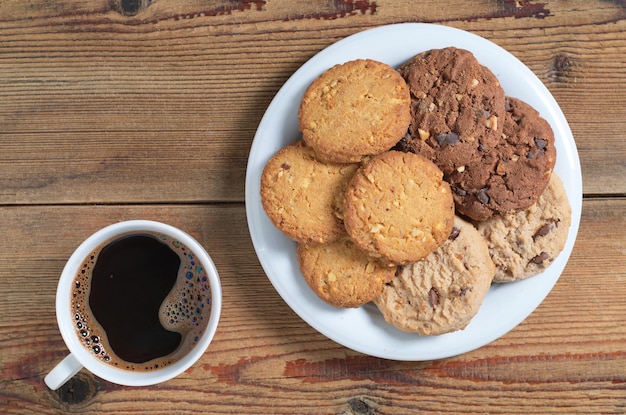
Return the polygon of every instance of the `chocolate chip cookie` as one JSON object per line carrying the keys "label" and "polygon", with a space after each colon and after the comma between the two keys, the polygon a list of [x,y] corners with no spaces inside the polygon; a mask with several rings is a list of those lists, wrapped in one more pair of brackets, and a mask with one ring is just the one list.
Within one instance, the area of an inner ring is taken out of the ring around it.
{"label": "chocolate chip cookie", "polygon": [[484,152],[484,157],[479,165],[461,169],[449,176],[458,211],[476,220],[482,220],[508,212],[522,210],[535,203],[547,185],[556,160],[556,150],[553,132],[548,122],[540,116],[538,112],[526,103],[518,99],[506,97],[506,111],[501,139],[494,147]]}
{"label": "chocolate chip cookie", "polygon": [[491,146],[499,140],[504,116],[504,92],[496,77],[490,70],[479,63],[472,53],[466,50],[450,47],[442,49],[433,49],[419,54],[400,66],[398,70],[409,86],[411,94],[411,114],[410,137],[413,142],[413,151],[434,161],[447,176],[462,166],[475,163],[481,159],[483,148]]}
{"label": "chocolate chip cookie", "polygon": [[382,313],[386,321],[402,331],[415,332],[421,335],[438,335],[465,328],[478,311],[493,279],[495,267],[490,257],[486,243],[476,229],[467,222],[456,216],[453,229],[448,239],[442,246],[422,260],[410,265],[402,267],[391,282],[386,285],[381,296],[373,301]]}
{"label": "chocolate chip cookie", "polygon": [[564,248],[567,238],[571,221],[571,209],[561,179],[553,172],[547,187],[535,204],[522,211],[508,213],[499,217],[495,217],[477,224],[478,230],[483,236],[487,243],[492,258],[496,266],[495,282],[507,282],[525,279],[540,273],[548,267]]}

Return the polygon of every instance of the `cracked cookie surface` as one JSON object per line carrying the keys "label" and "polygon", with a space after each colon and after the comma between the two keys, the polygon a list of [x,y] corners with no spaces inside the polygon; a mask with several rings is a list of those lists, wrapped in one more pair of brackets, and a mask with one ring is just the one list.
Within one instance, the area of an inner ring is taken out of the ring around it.
{"label": "cracked cookie surface", "polygon": [[442,180],[443,173],[435,164],[423,157],[415,154],[396,151],[389,151],[370,159],[359,168],[350,181],[344,197],[344,224],[348,234],[360,248],[390,264],[401,265],[414,262],[426,256],[442,244],[448,236],[453,225],[454,215],[454,205],[449,185]]}
{"label": "cracked cookie surface", "polygon": [[386,321],[402,331],[413,332],[423,335],[438,335],[465,328],[478,311],[482,302],[490,287],[496,269],[490,258],[486,243],[476,229],[469,223],[455,216],[453,229],[447,240],[442,246],[422,260],[400,268],[396,275],[390,283],[386,284],[382,295],[373,301],[383,315]]}
{"label": "cracked cookie surface", "polygon": [[388,65],[377,61],[366,59],[359,59],[334,66],[323,73],[307,88],[300,105],[298,115],[299,126],[306,143],[312,147],[321,160],[340,163],[359,162],[365,157],[379,154],[389,149],[398,142],[407,131],[410,120],[410,99],[408,85],[395,69]]}
{"label": "cracked cookie surface", "polygon": [[358,165],[352,164],[325,163],[316,159],[314,151],[301,140],[282,148],[267,163],[261,176],[261,199],[264,210],[274,225],[290,238],[301,243],[327,243],[335,240],[346,234],[338,201]]}

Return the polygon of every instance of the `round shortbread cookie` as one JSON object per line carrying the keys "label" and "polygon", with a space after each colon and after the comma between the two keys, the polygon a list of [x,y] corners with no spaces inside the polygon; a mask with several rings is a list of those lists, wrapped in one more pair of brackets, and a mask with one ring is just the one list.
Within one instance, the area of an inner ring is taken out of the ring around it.
{"label": "round shortbread cookie", "polygon": [[567,240],[571,219],[571,208],[563,185],[556,173],[552,173],[548,186],[535,204],[524,210],[510,213],[481,222],[477,223],[478,229],[486,241],[492,258],[496,266],[495,282],[506,282],[526,279],[541,272],[550,265],[563,249]]}
{"label": "round shortbread cookie", "polygon": [[478,311],[486,294],[490,288],[495,269],[485,242],[476,229],[470,224],[456,216],[453,229],[447,241],[435,251],[422,260],[401,268],[392,281],[386,285],[381,296],[373,301],[382,313],[386,321],[402,331],[415,332],[421,335],[438,335],[465,328]]}
{"label": "round shortbread cookie", "polygon": [[313,148],[321,160],[340,163],[359,162],[365,157],[379,154],[389,149],[399,141],[407,131],[410,121],[410,99],[408,85],[395,69],[384,63],[367,59],[359,59],[331,67],[316,79],[305,91],[298,113],[299,125],[306,143]]}
{"label": "round shortbread cookie", "polygon": [[393,151],[389,151],[370,159],[359,168],[350,181],[344,197],[344,226],[355,244],[368,253],[392,265],[404,265],[423,258],[445,242],[453,226],[454,212],[454,205],[449,185],[442,180],[442,171],[430,161],[416,154]]}
{"label": "round shortbread cookie", "polygon": [[283,148],[272,157],[265,166],[261,179],[261,199],[264,210],[274,225],[290,238],[300,243],[328,243],[346,234],[340,215],[342,213],[337,205],[338,195],[343,193],[349,180],[359,166],[355,164],[324,163],[316,159],[314,151],[300,140]]}
{"label": "round shortbread cookie", "polygon": [[319,244],[313,245],[299,244],[297,250],[298,259],[301,272],[310,287],[322,300],[336,307],[349,308],[358,307],[372,300],[380,295],[385,284],[393,278],[396,269],[388,267],[361,251],[347,236],[329,244]]}

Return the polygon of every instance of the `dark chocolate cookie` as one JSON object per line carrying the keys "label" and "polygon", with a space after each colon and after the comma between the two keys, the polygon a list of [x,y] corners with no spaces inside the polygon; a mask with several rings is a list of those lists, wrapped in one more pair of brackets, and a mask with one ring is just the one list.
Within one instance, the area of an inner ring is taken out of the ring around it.
{"label": "dark chocolate cookie", "polygon": [[[516,98],[506,98],[495,76],[486,68],[481,66],[469,52],[453,48],[447,48],[423,53],[415,57],[399,69],[411,87],[412,96],[413,120],[408,134],[398,144],[396,149],[413,152],[431,159],[444,173],[444,179],[450,183],[458,213],[479,221],[508,212],[525,209],[536,201],[546,187],[556,159],[552,127],[530,106]],[[431,94],[421,92],[428,83],[434,85]],[[453,84],[458,92],[453,97],[450,92],[442,95],[442,91],[451,89]],[[474,124],[470,123],[467,113],[475,114]],[[439,76],[439,83],[433,80],[434,76]],[[477,76],[482,72],[484,77]],[[473,84],[476,91],[471,90]]]}
{"label": "dark chocolate cookie", "polygon": [[493,146],[500,138],[505,111],[504,106],[504,92],[494,74],[478,62],[472,53],[466,50],[450,47],[446,48],[430,50],[417,55],[400,67],[399,71],[409,86],[411,94],[411,110],[412,120],[409,130],[412,150],[430,159],[438,165],[447,176],[463,166],[476,163],[482,159],[484,149]]}
{"label": "dark chocolate cookie", "polygon": [[[501,140],[505,115],[505,94],[497,78],[490,70],[479,63],[472,53],[466,50],[449,47],[441,49],[430,50],[417,55],[400,67],[399,71],[409,85],[412,100],[411,107],[412,121],[407,135],[400,142],[396,148],[405,151],[414,152],[432,160],[444,173],[445,178],[456,191],[455,202],[460,213],[465,214],[475,219],[490,217],[491,213],[480,212],[474,217],[471,209],[463,209],[467,205],[473,205],[465,199],[476,199],[473,194],[486,186],[479,182],[476,189],[468,187],[464,181],[468,171],[472,171],[472,179],[485,179],[490,176],[484,171],[484,162],[490,150],[496,147]],[[472,180],[472,186],[478,180]]]}
{"label": "dark chocolate cookie", "polygon": [[556,160],[556,151],[553,132],[548,122],[540,117],[539,113],[526,103],[518,99],[506,97],[506,114],[504,118],[501,140],[494,146],[485,150],[480,164],[466,166],[447,176],[452,189],[457,211],[475,220],[484,220],[494,216],[525,209],[535,203],[547,186]]}
{"label": "dark chocolate cookie", "polygon": [[489,183],[490,192],[498,204],[493,208],[500,212],[525,209],[536,202],[548,185],[556,160],[556,150],[553,130],[548,122],[530,105],[519,99],[507,97],[505,102],[506,112],[503,128],[503,138],[496,148],[498,160],[494,168],[495,173]]}

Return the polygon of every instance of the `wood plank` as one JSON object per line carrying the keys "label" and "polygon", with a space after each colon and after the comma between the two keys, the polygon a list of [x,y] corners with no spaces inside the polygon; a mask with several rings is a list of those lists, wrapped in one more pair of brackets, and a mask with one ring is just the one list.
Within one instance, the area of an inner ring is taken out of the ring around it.
{"label": "wood plank", "polygon": [[42,134],[33,133],[20,135],[2,144],[4,153],[0,153],[0,204],[107,203],[139,202],[143,203],[184,202],[188,203],[241,201],[243,197],[245,172],[249,142],[235,139],[229,131],[217,131],[207,134],[195,131],[183,132],[100,132],[86,131],[69,134],[61,132]]}
{"label": "wood plank", "polygon": [[[511,51],[535,72],[555,96],[568,119],[580,150],[585,194],[626,194],[625,174],[626,144],[619,132],[626,130],[626,110],[622,104],[622,92],[626,87],[625,9],[616,3],[593,1],[574,9],[565,2],[542,4],[481,1],[459,6],[440,6],[434,1],[423,4],[417,16],[410,1],[327,2],[322,5],[294,5],[286,0],[266,2],[206,1],[201,12],[196,2],[156,2],[135,17],[122,17],[104,0],[87,4],[75,1],[56,2],[11,0],[0,6],[0,142],[4,148],[0,155],[0,204],[24,204],[169,201],[244,200],[245,156],[264,111],[278,89],[301,64],[332,42],[366,28],[402,21],[420,21],[444,23],[480,34]],[[166,140],[177,143],[168,156],[160,152]],[[31,162],[43,163],[42,171],[35,172]],[[178,160],[190,160],[183,170],[177,166]],[[31,160],[33,149],[44,159]]]}
{"label": "wood plank", "polygon": [[[201,205],[56,206],[0,207],[0,228],[5,230],[0,251],[0,351],[0,412],[49,414],[68,411],[126,414],[148,411],[156,413],[248,413],[252,414],[333,413],[518,413],[522,412],[578,414],[618,413],[623,410],[626,356],[626,331],[622,323],[626,313],[624,278],[626,199],[585,199],[579,236],[568,266],[550,295],[526,321],[500,339],[480,349],[453,358],[426,362],[397,362],[365,356],[334,343],[305,324],[280,298],[265,276],[255,256],[246,227],[243,204]],[[43,377],[66,352],[54,319],[54,298],[57,279],[66,259],[83,238],[108,223],[131,218],[157,219],[183,228],[199,240],[213,256],[222,279],[224,295],[223,317],[212,345],[203,358],[182,376],[158,386],[143,388],[119,387],[82,372],[69,392],[49,392],[43,384]],[[596,272],[599,262],[606,272]]]}

